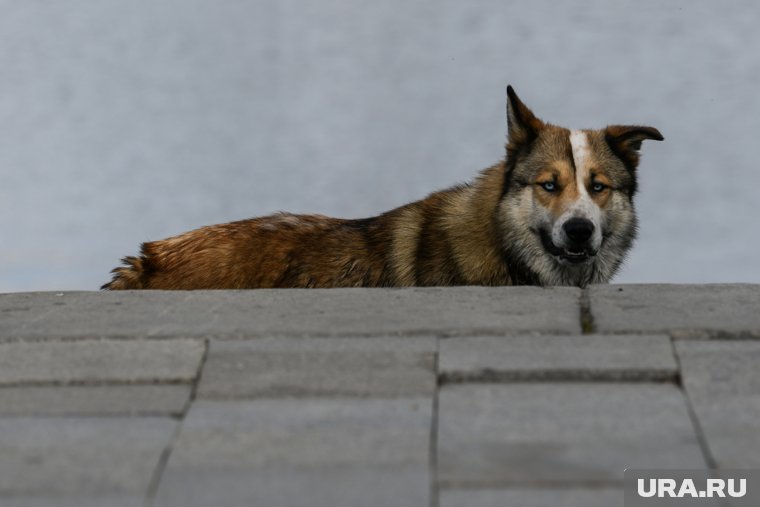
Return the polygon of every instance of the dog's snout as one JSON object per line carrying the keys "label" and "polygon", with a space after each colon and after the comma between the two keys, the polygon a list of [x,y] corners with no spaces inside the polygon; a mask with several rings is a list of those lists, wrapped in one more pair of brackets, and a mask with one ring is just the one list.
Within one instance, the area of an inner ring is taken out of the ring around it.
{"label": "dog's snout", "polygon": [[594,231],[594,225],[590,220],[583,218],[572,218],[563,223],[563,228],[569,240],[577,244],[585,243],[590,239]]}

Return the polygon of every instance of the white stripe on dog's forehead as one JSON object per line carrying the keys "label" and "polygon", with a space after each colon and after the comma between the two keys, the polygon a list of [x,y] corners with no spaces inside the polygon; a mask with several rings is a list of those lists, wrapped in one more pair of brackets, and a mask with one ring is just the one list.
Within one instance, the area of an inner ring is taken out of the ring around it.
{"label": "white stripe on dog's forehead", "polygon": [[570,134],[569,139],[571,144],[573,157],[576,169],[576,172],[584,172],[588,169],[588,165],[591,151],[587,135],[586,133],[580,130],[573,130]]}
{"label": "white stripe on dog's forehead", "polygon": [[576,173],[576,180],[579,192],[585,195],[585,180],[588,173],[591,156],[591,150],[588,139],[587,134],[580,130],[572,130],[568,139],[570,140]]}

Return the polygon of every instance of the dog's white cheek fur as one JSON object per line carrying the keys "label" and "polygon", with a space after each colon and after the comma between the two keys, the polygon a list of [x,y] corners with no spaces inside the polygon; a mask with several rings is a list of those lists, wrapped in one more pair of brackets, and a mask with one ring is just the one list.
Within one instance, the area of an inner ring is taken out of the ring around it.
{"label": "dog's white cheek fur", "polygon": [[533,191],[529,186],[502,203],[501,211],[502,227],[505,243],[511,251],[519,253],[519,257],[526,267],[538,276],[541,285],[571,285],[575,284],[559,266],[554,258],[546,252],[536,231],[550,228],[552,224],[552,216],[549,210],[535,200]]}
{"label": "dog's white cheek fur", "polygon": [[615,192],[611,198],[602,216],[603,220],[602,225],[605,236],[603,244],[596,260],[598,274],[596,283],[607,283],[619,269],[636,236],[637,222],[633,207],[628,197],[619,192]]}

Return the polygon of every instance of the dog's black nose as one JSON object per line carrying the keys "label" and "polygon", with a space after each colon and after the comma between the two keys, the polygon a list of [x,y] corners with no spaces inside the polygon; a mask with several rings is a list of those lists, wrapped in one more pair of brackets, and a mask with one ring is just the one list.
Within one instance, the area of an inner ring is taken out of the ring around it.
{"label": "dog's black nose", "polygon": [[594,231],[594,225],[590,220],[582,218],[572,218],[563,223],[563,228],[570,241],[576,244],[586,243],[591,237]]}

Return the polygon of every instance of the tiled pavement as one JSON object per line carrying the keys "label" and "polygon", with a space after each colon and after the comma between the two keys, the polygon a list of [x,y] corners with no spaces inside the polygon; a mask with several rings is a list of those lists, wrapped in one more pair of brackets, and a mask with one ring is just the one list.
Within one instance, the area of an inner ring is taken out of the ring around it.
{"label": "tiled pavement", "polygon": [[231,292],[51,293],[0,294],[0,507],[140,507],[145,506],[388,507],[622,506],[621,482],[624,468],[760,468],[760,285],[682,286],[641,285],[579,288],[499,288],[295,290]]}

